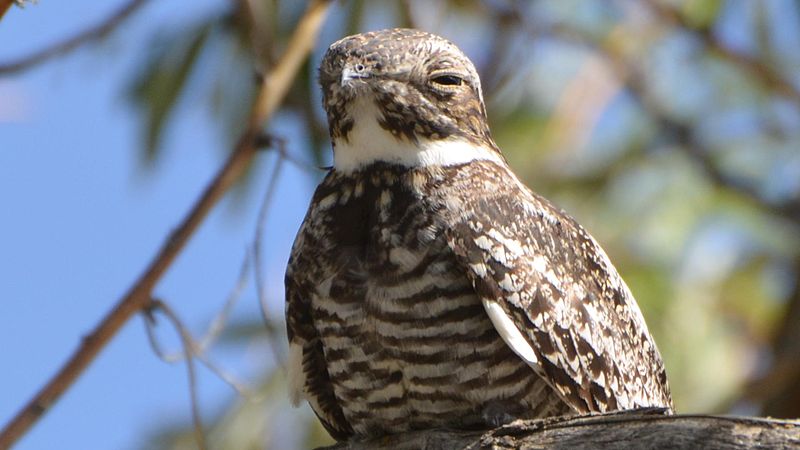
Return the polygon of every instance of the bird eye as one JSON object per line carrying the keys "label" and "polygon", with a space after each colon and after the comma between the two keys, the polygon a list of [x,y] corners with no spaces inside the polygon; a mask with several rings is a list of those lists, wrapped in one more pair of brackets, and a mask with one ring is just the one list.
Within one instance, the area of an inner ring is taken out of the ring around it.
{"label": "bird eye", "polygon": [[354,70],[359,73],[363,72],[365,70],[365,66],[362,64],[357,64],[354,66]]}
{"label": "bird eye", "polygon": [[432,81],[433,83],[445,86],[459,86],[463,83],[463,79],[455,75],[440,75],[433,78]]}

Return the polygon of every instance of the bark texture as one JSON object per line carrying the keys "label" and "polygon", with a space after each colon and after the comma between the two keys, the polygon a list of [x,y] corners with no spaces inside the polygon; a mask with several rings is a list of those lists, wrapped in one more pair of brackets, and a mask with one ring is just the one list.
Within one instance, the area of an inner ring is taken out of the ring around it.
{"label": "bark texture", "polygon": [[649,412],[634,411],[630,412],[515,422],[493,430],[478,432],[471,432],[448,430],[429,430],[395,435],[367,441],[342,443],[325,448],[325,450],[401,450],[420,449],[433,450],[470,449],[562,449],[566,450],[635,448],[640,449],[800,449],[800,420],[780,420],[765,418],[702,415],[665,415]]}

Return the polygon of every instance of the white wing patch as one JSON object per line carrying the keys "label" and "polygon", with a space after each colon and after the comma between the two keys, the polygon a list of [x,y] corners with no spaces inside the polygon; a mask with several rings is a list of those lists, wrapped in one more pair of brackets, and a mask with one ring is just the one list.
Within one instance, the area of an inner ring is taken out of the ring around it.
{"label": "white wing patch", "polygon": [[288,364],[287,377],[288,377],[290,401],[294,407],[298,407],[302,401],[306,398],[305,392],[306,376],[303,367],[303,348],[301,344],[292,341],[289,346]]}
{"label": "white wing patch", "polygon": [[534,350],[511,319],[496,301],[482,299],[482,303],[494,326],[507,345],[530,366],[537,370],[539,362]]}

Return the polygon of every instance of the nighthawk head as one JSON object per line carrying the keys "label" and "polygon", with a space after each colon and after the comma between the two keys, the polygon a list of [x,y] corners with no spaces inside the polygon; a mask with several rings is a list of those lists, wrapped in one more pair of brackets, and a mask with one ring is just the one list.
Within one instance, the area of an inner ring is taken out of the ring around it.
{"label": "nighthawk head", "polygon": [[334,165],[337,170],[352,171],[374,162],[385,162],[411,166],[460,164],[479,159],[503,161],[489,131],[479,78],[473,64],[455,45],[441,37],[413,29],[391,29],[360,34],[344,38],[331,45],[321,62],[319,78],[334,148]]}

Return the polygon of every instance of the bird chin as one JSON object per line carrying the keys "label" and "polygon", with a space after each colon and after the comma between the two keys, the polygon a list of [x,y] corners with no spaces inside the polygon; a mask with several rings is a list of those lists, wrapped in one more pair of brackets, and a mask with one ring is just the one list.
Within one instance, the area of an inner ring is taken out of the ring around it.
{"label": "bird chin", "polygon": [[340,88],[341,86],[343,92],[350,94],[351,96],[364,95],[369,94],[370,91],[368,82],[363,78],[355,78],[343,77],[340,83]]}

